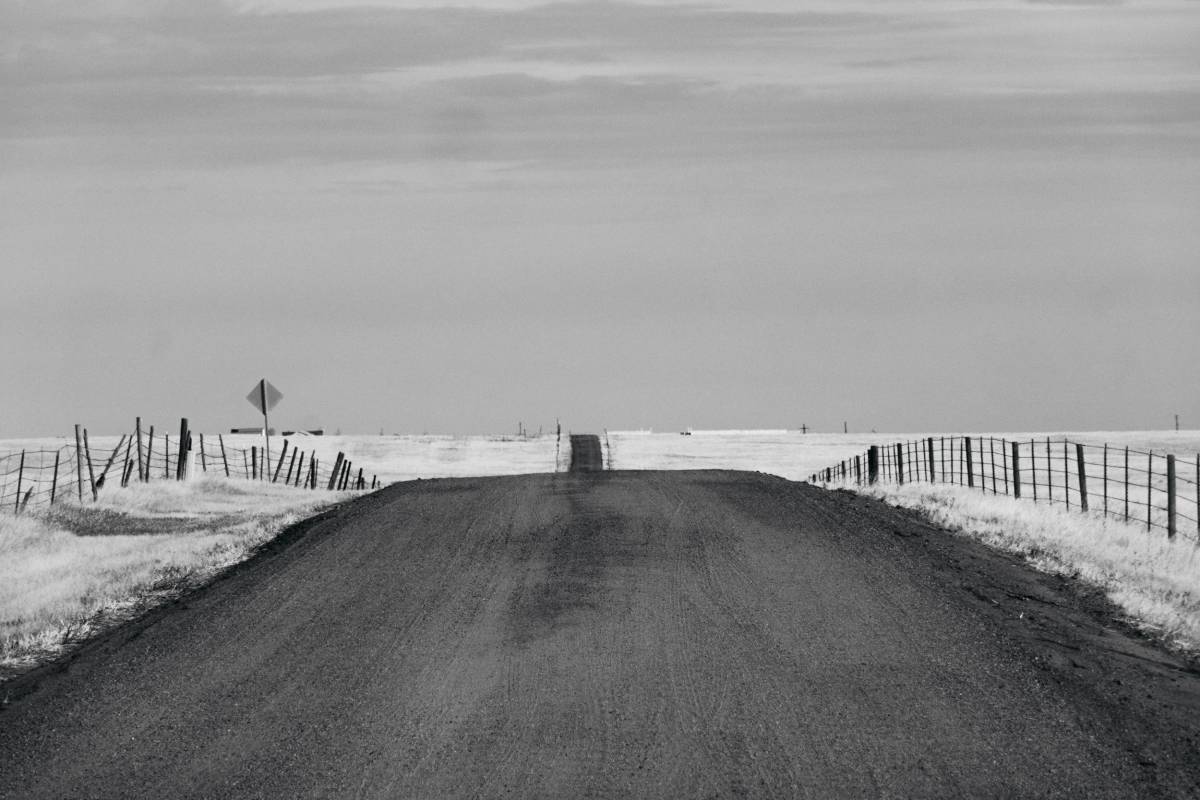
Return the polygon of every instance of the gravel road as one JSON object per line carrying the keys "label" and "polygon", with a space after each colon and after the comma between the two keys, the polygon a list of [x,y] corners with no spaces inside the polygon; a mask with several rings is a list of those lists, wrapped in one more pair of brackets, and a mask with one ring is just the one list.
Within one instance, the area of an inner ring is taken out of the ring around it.
{"label": "gravel road", "polygon": [[578,797],[1193,797],[1200,794],[1200,673],[1111,620],[1104,601],[873,500],[753,473],[700,472],[609,472],[405,482],[296,526],[256,558],[185,600],[116,631],[65,662],[0,687],[0,798],[167,797],[571,798]]}

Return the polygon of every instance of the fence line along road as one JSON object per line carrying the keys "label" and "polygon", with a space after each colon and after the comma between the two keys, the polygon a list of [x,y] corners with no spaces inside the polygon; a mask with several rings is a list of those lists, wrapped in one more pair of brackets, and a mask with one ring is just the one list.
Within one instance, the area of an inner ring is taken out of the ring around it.
{"label": "fence line along road", "polygon": [[1092,445],[1065,439],[1012,440],[992,437],[953,436],[924,438],[875,447],[810,475],[810,483],[863,485],[884,481],[899,484],[921,482],[955,484],[987,492],[1053,504],[1145,525],[1147,530],[1160,529],[1173,539],[1181,529],[1200,536],[1200,455],[1184,457],[1109,445]]}
{"label": "fence line along road", "polygon": [[0,511],[18,514],[31,509],[46,508],[71,497],[82,503],[98,500],[101,489],[116,482],[121,487],[154,480],[184,480],[193,472],[222,474],[227,477],[266,481],[302,489],[353,490],[375,489],[379,479],[372,474],[369,483],[362,467],[356,467],[340,450],[331,466],[323,462],[315,452],[293,447],[287,438],[277,453],[268,458],[264,449],[257,446],[242,448],[227,446],[223,435],[209,436],[189,430],[187,418],[182,419],[177,436],[157,431],[153,425],[145,429],[139,416],[131,433],[123,434],[113,450],[90,446],[87,430],[76,424],[73,443],[50,448],[27,449],[0,455]]}

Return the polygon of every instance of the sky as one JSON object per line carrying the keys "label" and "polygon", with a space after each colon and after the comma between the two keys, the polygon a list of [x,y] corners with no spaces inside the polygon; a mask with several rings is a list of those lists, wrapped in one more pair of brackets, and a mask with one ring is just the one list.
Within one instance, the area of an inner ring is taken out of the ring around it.
{"label": "sky", "polygon": [[264,376],[284,393],[271,424],[363,433],[501,433],[563,424],[565,429],[800,428],[881,432],[1135,429],[1200,428],[1200,2],[897,0],[584,3],[285,0],[0,0],[0,437],[125,431],[137,415],[166,427],[188,416],[194,429],[216,431],[261,421],[244,396]]}

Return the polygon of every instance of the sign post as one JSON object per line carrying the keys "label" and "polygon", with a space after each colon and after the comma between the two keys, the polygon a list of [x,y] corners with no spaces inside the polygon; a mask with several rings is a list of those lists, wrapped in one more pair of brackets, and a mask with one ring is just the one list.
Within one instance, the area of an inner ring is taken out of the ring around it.
{"label": "sign post", "polygon": [[264,420],[263,432],[265,437],[264,462],[263,474],[267,473],[270,462],[269,437],[269,426],[268,413],[278,402],[283,396],[281,392],[263,377],[247,396],[247,400],[263,414]]}

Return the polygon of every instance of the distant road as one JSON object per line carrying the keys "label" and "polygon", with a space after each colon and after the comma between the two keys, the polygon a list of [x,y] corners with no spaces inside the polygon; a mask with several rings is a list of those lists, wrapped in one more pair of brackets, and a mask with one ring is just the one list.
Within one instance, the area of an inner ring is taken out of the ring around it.
{"label": "distant road", "polygon": [[408,482],[360,499],[289,531],[273,548],[206,589],[87,648],[64,670],[48,670],[0,687],[0,798],[327,797],[347,798],[796,797],[1183,797],[1200,795],[1200,677],[1185,664],[1107,622],[1102,602],[875,501],[753,473],[705,472],[610,472]]}
{"label": "distant road", "polygon": [[602,451],[599,436],[589,434],[585,435],[573,434],[570,438],[571,451],[570,472],[600,471],[604,469]]}

